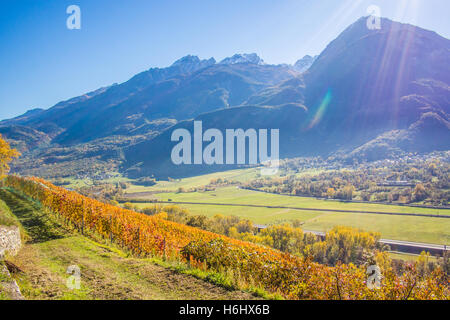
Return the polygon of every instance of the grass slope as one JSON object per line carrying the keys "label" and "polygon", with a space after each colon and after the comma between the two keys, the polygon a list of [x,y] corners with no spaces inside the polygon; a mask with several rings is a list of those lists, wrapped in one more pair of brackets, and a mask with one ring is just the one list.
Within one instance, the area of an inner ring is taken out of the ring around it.
{"label": "grass slope", "polygon": [[[46,213],[36,204],[10,190],[0,189],[0,196],[11,209],[25,229],[29,236],[29,240],[17,256],[8,259],[21,270],[14,273],[14,277],[17,281],[22,292],[26,299],[250,299],[254,296],[244,292],[228,290],[199,279],[203,275],[191,270],[154,259],[144,259],[134,258],[115,247],[101,244],[93,241],[74,232],[57,221],[50,215]],[[77,265],[81,270],[81,288],[77,290],[70,290],[65,284],[70,275],[65,272],[70,265]]]}
{"label": "grass slope", "polygon": [[5,226],[17,226],[21,225],[17,218],[12,213],[10,209],[6,204],[4,201],[0,200],[0,225]]}

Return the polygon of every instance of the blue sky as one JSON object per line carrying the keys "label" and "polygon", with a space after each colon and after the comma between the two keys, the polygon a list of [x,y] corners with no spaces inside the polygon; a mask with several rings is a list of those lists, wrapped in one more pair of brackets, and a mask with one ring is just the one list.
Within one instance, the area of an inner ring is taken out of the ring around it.
{"label": "blue sky", "polygon": [[[257,52],[267,63],[293,63],[306,54],[319,54],[331,40],[360,17],[367,15],[367,8],[373,4],[380,7],[382,16],[399,21],[410,23],[435,31],[446,38],[450,38],[450,1],[446,0],[274,0],[163,0],[55,0],[51,1],[23,0],[1,0],[0,5],[0,120],[16,116],[32,108],[48,108],[60,101],[94,90],[102,86],[125,81],[135,74],[151,67],[165,67],[184,55],[194,54],[202,58],[214,57],[217,61],[237,53]],[[81,8],[81,30],[69,30],[66,26],[66,8],[73,3]]]}

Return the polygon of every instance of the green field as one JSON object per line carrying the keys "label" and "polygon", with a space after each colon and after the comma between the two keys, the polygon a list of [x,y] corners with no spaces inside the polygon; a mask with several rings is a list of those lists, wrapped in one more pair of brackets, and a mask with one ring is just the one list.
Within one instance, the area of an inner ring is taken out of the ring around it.
{"label": "green field", "polygon": [[220,172],[203,175],[181,179],[178,179],[170,181],[158,181],[156,185],[148,187],[136,185],[132,185],[125,191],[128,193],[138,192],[161,191],[175,191],[181,187],[187,189],[197,187],[201,187],[209,184],[212,181],[210,180],[219,178],[231,180],[239,182],[244,182],[249,181],[256,178],[259,172],[259,168],[251,168],[247,169],[239,169]]}
{"label": "green field", "polygon": [[[175,191],[181,187],[186,189],[205,186],[213,179],[221,178],[237,182],[247,182],[259,177],[260,168],[249,168],[247,169],[238,169],[202,175],[181,179],[177,179],[170,181],[166,181],[162,180],[157,182],[154,186],[146,187],[144,186],[134,185],[132,180],[123,178],[122,181],[130,182],[132,185],[125,191],[128,193],[158,191]],[[316,169],[312,169],[310,170],[305,170],[294,175],[300,176],[307,174],[315,175],[323,171]],[[276,176],[279,176],[286,173],[286,172],[280,170]]]}
{"label": "green field", "polygon": [[[400,260],[406,261],[413,262],[417,261],[421,255],[409,254],[397,252],[389,252],[389,254],[390,258]],[[434,256],[430,255],[428,259],[430,260],[428,261],[437,261],[437,258]]]}
{"label": "green field", "polygon": [[[233,215],[248,219],[256,223],[269,224],[274,224],[297,219],[304,222],[303,228],[307,230],[325,231],[337,225],[353,226],[367,230],[380,232],[383,238],[443,244],[450,244],[450,219],[407,216],[384,215],[360,213],[338,213],[275,208],[268,208],[189,204],[184,204],[180,206],[187,208],[193,214],[203,214],[211,217],[216,214]],[[157,193],[149,197],[165,201],[170,199],[174,202],[189,202],[235,204],[246,204],[308,208],[370,211],[404,213],[415,213],[449,215],[450,210],[406,207],[391,205],[341,202],[330,200],[322,200],[311,198],[286,196],[239,189],[235,186],[219,188],[214,191],[187,193]],[[146,203],[138,203],[137,206],[142,208],[152,204]]]}
{"label": "green field", "polygon": [[[214,191],[202,192],[179,193],[175,192],[180,188],[188,189],[207,185],[214,179],[220,178],[238,182],[246,182],[259,177],[259,168],[233,170],[168,181],[158,181],[156,185],[150,187],[135,185],[133,181],[119,176],[104,181],[109,183],[121,181],[131,184],[124,192],[128,193],[137,193],[146,192],[155,194],[134,195],[138,198],[151,199],[156,198],[161,201],[186,202],[257,205],[339,210],[429,214],[438,215],[450,215],[450,210],[411,207],[370,203],[357,203],[318,199],[306,197],[294,197],[240,189],[235,186],[219,187]],[[303,229],[325,231],[337,225],[344,225],[357,227],[367,230],[380,232],[384,238],[422,242],[445,244],[450,244],[450,219],[407,216],[400,216],[358,213],[337,213],[322,211],[314,211],[298,210],[287,208],[273,208],[193,204],[182,204],[193,214],[200,214],[211,216],[218,214],[227,215],[234,215],[251,220],[255,223],[268,224],[277,224],[297,220],[303,221]],[[321,170],[311,170],[298,173],[298,175],[309,174],[317,174]],[[142,208],[151,205],[147,203],[137,203],[138,207]]]}
{"label": "green field", "polygon": [[[73,177],[68,177],[61,180],[69,182],[69,184],[64,186],[66,188],[70,188],[74,189],[82,187],[91,186],[95,183],[93,180],[89,178],[78,179]],[[112,177],[107,179],[95,181],[97,183],[114,184],[118,182],[124,182],[131,183],[134,181],[130,179],[125,177],[118,173]]]}
{"label": "green field", "polygon": [[202,192],[180,193],[158,193],[152,196],[160,200],[165,200],[172,199],[172,201],[189,202],[214,203],[239,204],[245,204],[309,208],[363,211],[392,212],[397,213],[418,213],[427,214],[450,215],[450,210],[409,207],[393,205],[375,204],[346,202],[333,200],[325,200],[306,197],[301,197],[281,195],[240,189],[235,186],[218,188],[214,191]]}

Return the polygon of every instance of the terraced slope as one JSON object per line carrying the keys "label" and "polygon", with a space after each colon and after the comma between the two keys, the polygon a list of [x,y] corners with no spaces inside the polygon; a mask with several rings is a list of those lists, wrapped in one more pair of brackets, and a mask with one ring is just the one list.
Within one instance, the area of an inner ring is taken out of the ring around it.
{"label": "terraced slope", "polygon": [[[17,281],[24,297],[28,299],[209,299],[253,299],[250,294],[238,291],[230,291],[185,273],[193,272],[178,266],[166,264],[161,261],[131,257],[117,248],[97,243],[70,230],[45,212],[35,203],[8,189],[0,189],[0,197],[18,218],[29,236],[29,240],[17,256],[9,259],[13,268],[13,276]],[[72,290],[66,286],[67,279],[71,276],[65,272],[70,265],[76,265],[81,269],[80,290]]]}

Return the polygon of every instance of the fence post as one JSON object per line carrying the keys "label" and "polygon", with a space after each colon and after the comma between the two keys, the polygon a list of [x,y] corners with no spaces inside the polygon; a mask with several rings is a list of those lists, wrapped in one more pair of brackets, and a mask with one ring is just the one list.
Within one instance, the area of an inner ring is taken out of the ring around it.
{"label": "fence post", "polygon": [[110,216],[110,239],[111,245],[113,241],[112,228],[112,216]]}
{"label": "fence post", "polygon": [[137,246],[136,251],[139,251],[139,254],[141,250],[140,249],[140,227],[138,227],[137,234]]}
{"label": "fence post", "polygon": [[163,243],[163,255],[165,261],[166,259],[166,239],[164,236]]}

